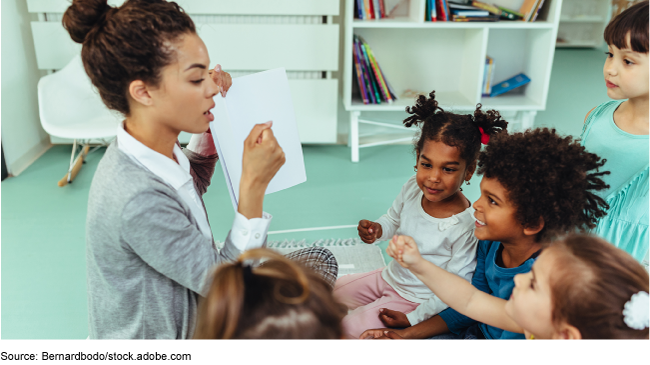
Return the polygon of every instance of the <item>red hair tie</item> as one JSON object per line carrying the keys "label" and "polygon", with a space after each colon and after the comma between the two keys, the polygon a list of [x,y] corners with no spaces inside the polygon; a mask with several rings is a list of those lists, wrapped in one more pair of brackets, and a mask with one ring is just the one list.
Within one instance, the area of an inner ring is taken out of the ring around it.
{"label": "red hair tie", "polygon": [[485,145],[486,145],[489,143],[490,135],[486,134],[481,126],[480,128],[479,126],[479,130],[481,134],[481,143]]}

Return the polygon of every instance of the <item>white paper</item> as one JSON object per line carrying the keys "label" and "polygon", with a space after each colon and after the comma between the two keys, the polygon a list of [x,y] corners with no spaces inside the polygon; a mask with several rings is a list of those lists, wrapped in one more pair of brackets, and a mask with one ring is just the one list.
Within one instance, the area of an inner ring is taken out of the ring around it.
{"label": "white paper", "polygon": [[286,161],[268,185],[265,194],[276,192],[296,185],[306,181],[306,175],[302,150],[296,123],[294,110],[287,77],[283,67],[233,79],[233,82],[225,98],[219,94],[213,97],[216,105],[212,112],[215,118],[211,125],[211,129],[234,209],[237,210],[239,195],[239,186],[242,172],[243,144],[255,124],[273,121],[272,130],[276,139],[285,154]]}

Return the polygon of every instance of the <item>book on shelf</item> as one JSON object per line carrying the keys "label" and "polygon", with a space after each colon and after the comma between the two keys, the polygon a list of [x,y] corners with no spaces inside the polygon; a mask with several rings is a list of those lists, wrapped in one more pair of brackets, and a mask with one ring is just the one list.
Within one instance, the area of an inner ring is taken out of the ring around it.
{"label": "book on shelf", "polygon": [[451,20],[455,22],[496,22],[500,20],[500,17],[495,15],[483,16],[462,16],[452,15],[452,19]]}
{"label": "book on shelf", "polygon": [[393,90],[380,67],[370,47],[364,39],[357,35],[354,35],[354,47],[353,51],[354,61],[354,70],[361,98],[364,104],[380,104],[383,102],[391,103],[397,99]]}
{"label": "book on shelf", "polygon": [[427,0],[426,3],[426,8],[425,12],[426,20],[434,22],[438,20],[437,9],[437,8],[435,4],[436,0]]}
{"label": "book on shelf", "polygon": [[449,6],[451,14],[458,16],[473,17],[486,17],[490,15],[489,11],[476,7],[469,5],[462,5],[454,3],[450,3]]}
{"label": "book on shelf", "polygon": [[444,21],[450,21],[451,13],[449,8],[449,4],[448,0],[437,0],[440,6],[440,10],[442,13],[442,17]]}
{"label": "book on shelf", "polygon": [[500,16],[501,14],[501,10],[497,7],[495,5],[486,3],[479,1],[472,1],[472,6],[485,10],[491,13],[492,14]]}
{"label": "book on shelf", "polygon": [[491,86],[493,80],[494,70],[494,59],[486,55],[486,60],[485,64],[483,84],[482,91],[482,96],[490,96]]}
{"label": "book on shelf", "polygon": [[516,75],[511,78],[494,85],[491,89],[490,98],[507,92],[519,87],[523,86],[531,81],[525,74],[521,73]]}
{"label": "book on shelf", "polygon": [[[382,19],[387,17],[386,8],[387,10],[386,1],[388,0],[355,0],[355,10],[354,14],[356,19],[366,20],[371,19]],[[396,5],[392,5],[393,7]]]}
{"label": "book on shelf", "polygon": [[514,10],[500,6],[497,6],[498,9],[501,10],[501,19],[510,20],[522,20],[524,17],[524,15]]}
{"label": "book on shelf", "polygon": [[524,0],[523,4],[519,10],[519,13],[523,14],[523,21],[531,22],[535,20],[540,9],[543,4],[544,0]]}

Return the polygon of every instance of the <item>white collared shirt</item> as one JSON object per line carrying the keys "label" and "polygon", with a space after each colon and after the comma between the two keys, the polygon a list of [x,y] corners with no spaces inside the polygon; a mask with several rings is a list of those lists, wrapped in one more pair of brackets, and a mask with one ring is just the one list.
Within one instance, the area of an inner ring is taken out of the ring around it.
{"label": "white collared shirt", "polygon": [[[190,173],[190,162],[179,146],[174,144],[173,153],[178,163],[144,145],[126,132],[121,122],[117,129],[117,147],[137,163],[153,173],[175,189],[181,197],[188,205],[199,226],[201,233],[212,240],[212,234],[202,202],[194,186],[193,178]],[[262,218],[256,218],[248,219],[238,212],[235,212],[235,217],[230,234],[230,238],[235,247],[242,251],[263,246],[265,241],[272,216],[264,211]],[[188,148],[195,144],[195,139],[201,137],[194,134]]]}

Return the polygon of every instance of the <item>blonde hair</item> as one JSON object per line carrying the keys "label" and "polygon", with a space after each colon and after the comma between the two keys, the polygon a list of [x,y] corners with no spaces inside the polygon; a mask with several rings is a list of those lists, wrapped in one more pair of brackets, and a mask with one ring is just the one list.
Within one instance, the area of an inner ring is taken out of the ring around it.
{"label": "blonde hair", "polygon": [[[341,321],[346,312],[343,306],[333,299],[330,286],[319,276],[311,270],[273,251],[266,249],[253,249],[241,254],[236,262],[219,266],[214,274],[208,296],[200,303],[196,329],[194,339],[334,339],[343,337]],[[251,260],[268,259],[256,268],[248,264]]]}
{"label": "blonde hair", "polygon": [[641,330],[632,329],[624,322],[623,311],[624,305],[632,296],[640,291],[648,292],[649,277],[643,266],[628,254],[604,240],[594,236],[573,234],[551,244],[549,248],[557,251],[554,271],[550,280],[553,306],[552,315],[553,321],[556,326],[564,322],[576,327],[584,339],[648,339],[648,328]]}

